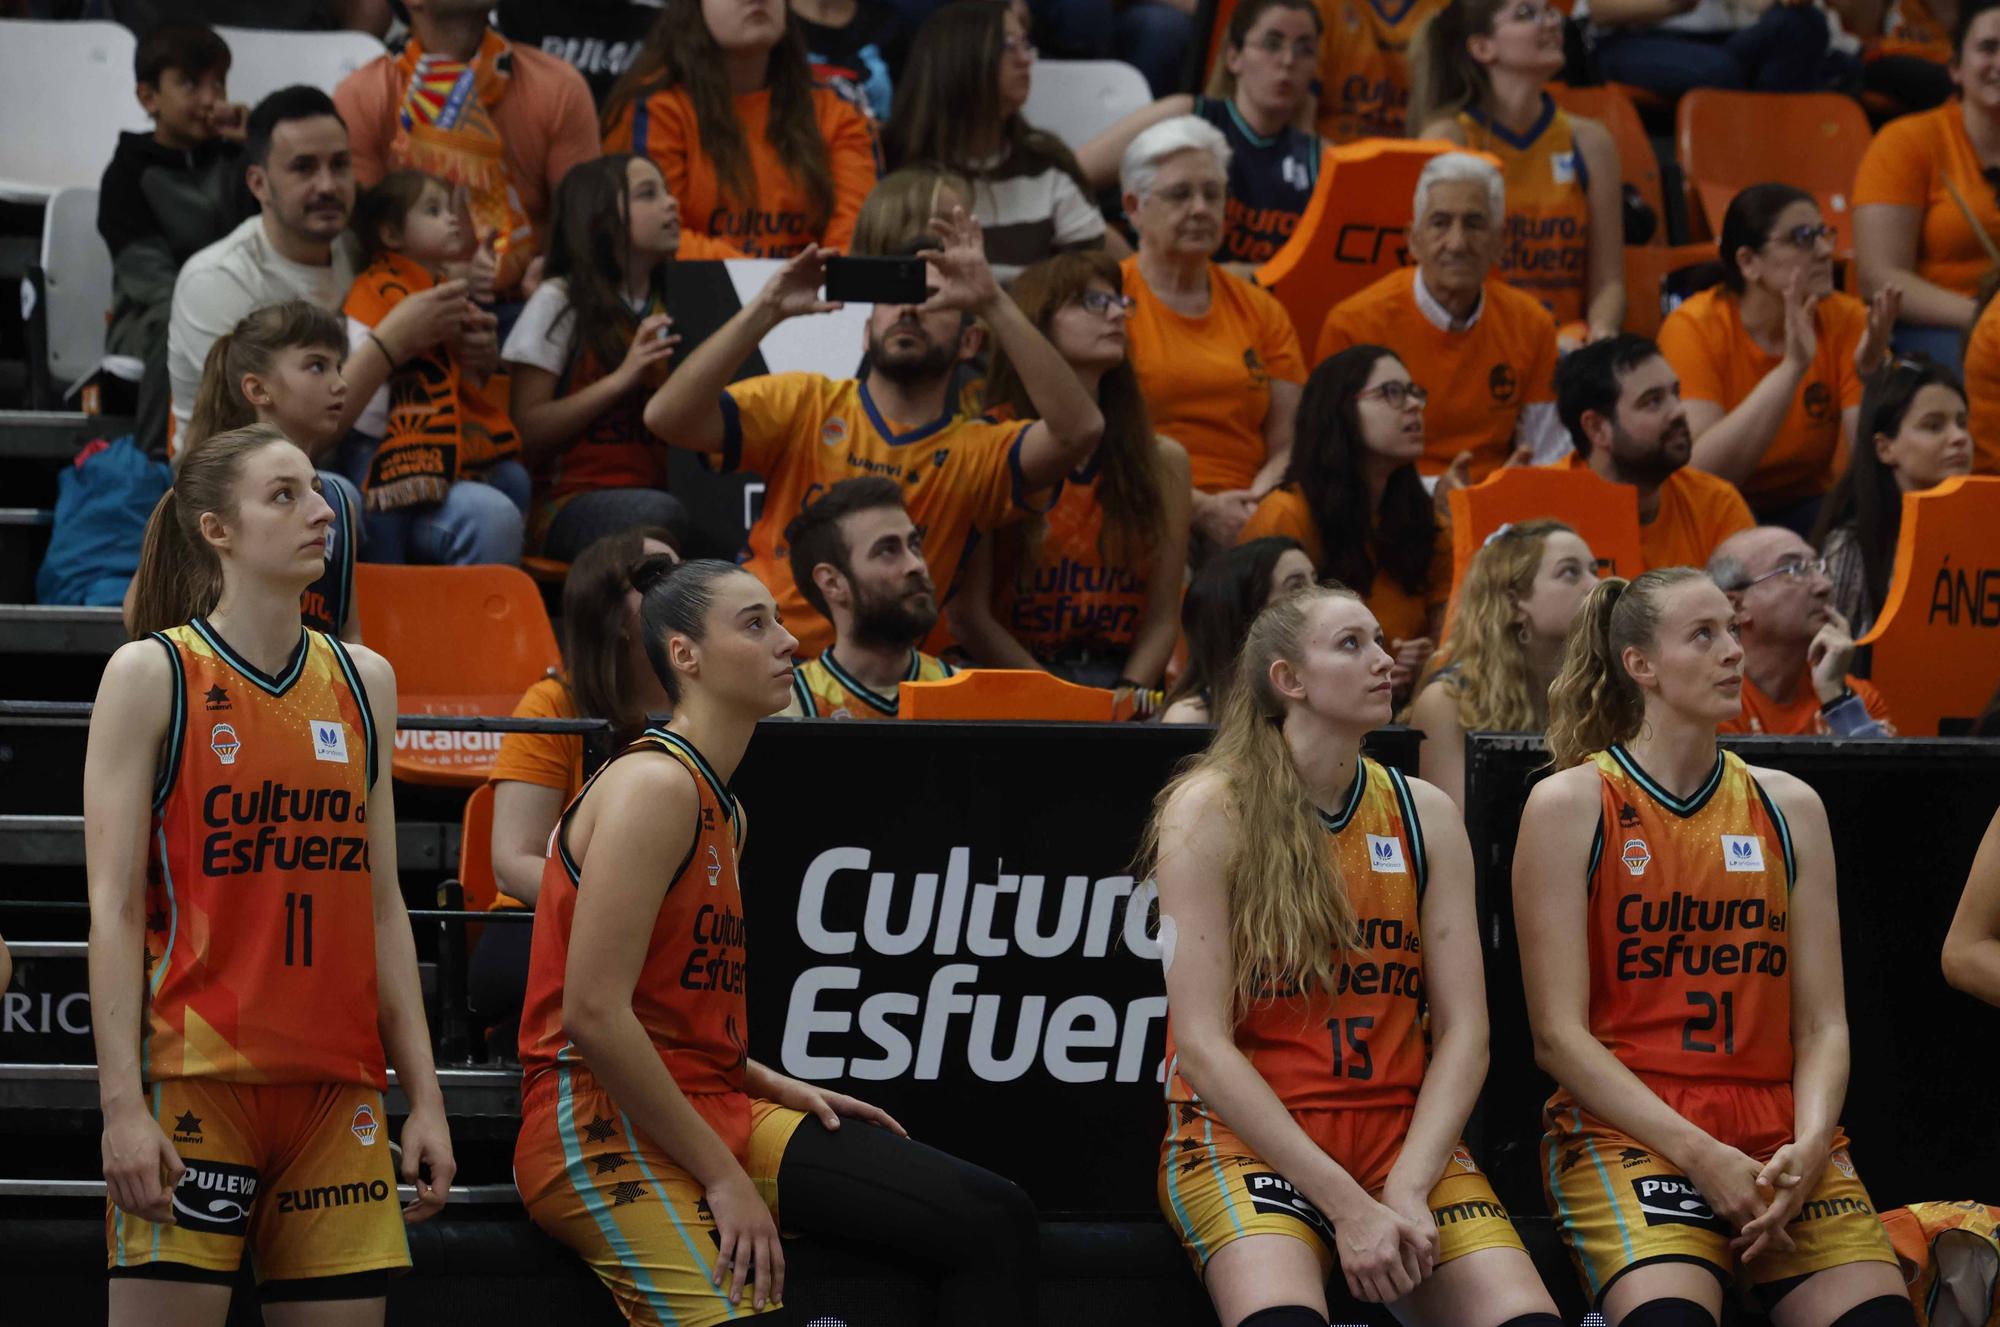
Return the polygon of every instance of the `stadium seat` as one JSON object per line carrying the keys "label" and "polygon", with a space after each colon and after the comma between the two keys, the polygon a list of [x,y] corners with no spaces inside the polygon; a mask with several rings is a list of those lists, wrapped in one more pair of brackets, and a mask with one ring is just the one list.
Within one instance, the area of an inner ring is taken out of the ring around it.
{"label": "stadium seat", "polygon": [[1074,151],[1125,116],[1150,104],[1153,99],[1144,75],[1134,67],[1119,60],[1037,60],[1029,96],[1021,113],[1026,122],[1055,135]]}
{"label": "stadium seat", "polygon": [[[492,858],[491,846],[495,794],[491,781],[479,784],[468,794],[462,817],[457,877],[462,891],[462,906],[468,911],[484,911],[491,908],[499,894]],[[468,955],[476,947],[483,927],[471,923],[465,930],[465,948]]]}
{"label": "stadium seat", "polygon": [[1865,111],[1850,97],[1831,93],[1780,94],[1698,89],[1683,95],[1677,109],[1677,151],[1688,182],[1690,226],[1705,218],[1709,235],[1719,234],[1728,203],[1741,189],[1764,182],[1790,183],[1815,195],[1826,221],[1836,232],[1836,253],[1845,256],[1854,252],[1850,195],[1859,164],[1873,136]]}
{"label": "stadium seat", "polygon": [[[518,568],[507,566],[433,567],[361,563],[356,569],[356,587],[363,639],[396,667],[401,713],[441,716],[510,715],[526,689],[561,664],[556,638],[535,582]],[[397,778],[419,783],[472,787],[487,779],[499,747],[498,733],[398,731],[393,768]]]}
{"label": "stadium seat", "polygon": [[1109,722],[1114,719],[1114,692],[1076,685],[1038,670],[972,669],[939,681],[899,683],[898,718],[950,720],[1029,720]]}
{"label": "stadium seat", "polygon": [[283,87],[301,84],[317,87],[331,94],[337,84],[350,73],[387,51],[380,39],[359,31],[290,31],[219,26],[216,30],[230,48],[232,58],[228,84],[231,100],[254,106],[268,94]]}
{"label": "stadium seat", "polygon": [[152,124],[135,99],[133,70],[136,42],[131,32],[116,23],[0,20],[0,85],[15,113],[7,117],[7,132],[0,136],[0,201],[38,203],[66,186],[96,187],[113,154],[120,131],[149,131]]}
{"label": "stadium seat", "polygon": [[1317,185],[1289,241],[1256,272],[1256,280],[1284,304],[1307,351],[1316,345],[1327,313],[1341,300],[1409,262],[1406,240],[1416,179],[1431,157],[1456,149],[1445,141],[1364,139],[1354,143],[1324,148]]}
{"label": "stadium seat", "polygon": [[99,192],[95,187],[64,187],[49,198],[45,214],[39,268],[32,276],[37,305],[30,316],[39,342],[50,395],[60,396],[73,384],[90,375],[103,357],[107,323],[112,304],[112,258],[96,225]]}
{"label": "stadium seat", "polygon": [[1872,647],[1871,681],[1881,691],[1895,726],[1903,736],[1963,736],[2000,687],[2000,650],[1995,649],[1993,628],[2000,625],[2000,560],[1992,532],[2000,528],[2000,477],[1955,477],[1926,492],[1905,494],[1893,572],[1887,600],[1874,626],[1858,643]]}
{"label": "stadium seat", "polygon": [[1497,470],[1478,484],[1452,490],[1448,495],[1453,537],[1453,606],[1470,562],[1486,540],[1504,525],[1542,518],[1558,519],[1576,530],[1597,557],[1599,574],[1633,576],[1643,570],[1636,490],[1627,485],[1609,483],[1588,469],[1510,466]]}

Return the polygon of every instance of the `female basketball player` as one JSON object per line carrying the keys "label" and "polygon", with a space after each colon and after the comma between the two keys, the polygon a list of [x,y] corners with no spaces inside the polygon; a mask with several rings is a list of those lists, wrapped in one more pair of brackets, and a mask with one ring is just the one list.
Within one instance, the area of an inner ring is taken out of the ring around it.
{"label": "female basketball player", "polygon": [[1978,848],[1943,948],[1942,967],[1949,984],[1990,1004],[2000,1005],[2000,811],[1996,811]]}
{"label": "female basketball player", "polygon": [[1537,1059],[1559,1085],[1545,1112],[1544,1185],[1591,1297],[1614,1327],[1714,1327],[1730,1280],[1748,1282],[1778,1327],[1886,1327],[1914,1322],[1893,1252],[1854,1168],[1838,1120],[1849,1069],[1832,852],[1823,804],[1804,782],[1717,750],[1716,727],[1739,712],[1744,662],[1728,597],[1701,571],[1671,567],[1598,585],[1574,622],[1551,700],[1550,749],[1559,770],[1530,794],[1515,855],[1514,897]]}
{"label": "female basketball player", "polygon": [[520,1042],[525,1078],[515,1177],[532,1219],[588,1261],[631,1322],[703,1327],[781,1302],[785,1264],[776,1227],[865,1239],[913,1253],[944,1271],[938,1321],[971,1326],[1035,1322],[1034,1211],[1010,1182],[914,1142],[879,1108],[781,1076],[747,1057],[743,907],[736,866],[745,840],[745,813],[728,787],[758,721],[789,703],[796,643],[759,580],[729,563],[684,562],[645,592],[639,615],[647,652],[674,711],[666,727],[653,727],[590,780],[559,821],[538,899]]}
{"label": "female basketball player", "polygon": [[[84,780],[92,1003],[103,1117],[112,1323],[220,1324],[247,1243],[271,1323],[380,1324],[389,1272],[410,1262],[403,1223],[431,1216],[445,1201],[454,1167],[397,873],[389,765],[397,703],[394,672],[377,654],[301,625],[300,593],[321,574],[332,513],[307,454],[270,424],[216,434],[189,451],[149,522],[137,577],[135,611],[141,621],[185,623],[123,645],[109,660],[93,711]],[[384,1106],[385,1052],[412,1107],[401,1136],[402,1173],[419,1191],[399,1220]]]}
{"label": "female basketball player", "polygon": [[[1160,796],[1144,849],[1158,879],[1161,945],[1167,989],[1170,1127],[1160,1161],[1160,1203],[1204,1279],[1224,1327],[1326,1327],[1325,1279],[1337,1261],[1355,1297],[1389,1304],[1401,1321],[1433,1327],[1555,1327],[1560,1321],[1503,1209],[1459,1138],[1487,1068],[1487,1021],[1473,898],[1472,858],[1458,814],[1444,794],[1361,756],[1362,735],[1390,721],[1393,665],[1375,618],[1351,591],[1324,584],[1272,601],[1253,622],[1213,743]],[[1429,1003],[1429,1065],[1419,1010]]]}

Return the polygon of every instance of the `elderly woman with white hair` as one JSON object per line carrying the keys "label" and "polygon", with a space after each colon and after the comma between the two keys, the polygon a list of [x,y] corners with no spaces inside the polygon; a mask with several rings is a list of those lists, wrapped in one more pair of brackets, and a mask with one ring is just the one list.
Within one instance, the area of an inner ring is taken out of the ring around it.
{"label": "elderly woman with white hair", "polygon": [[1201,118],[1181,115],[1150,127],[1128,145],[1119,168],[1124,207],[1139,233],[1138,252],[1122,264],[1124,290],[1133,305],[1128,327],[1130,353],[1156,431],[1180,443],[1188,453],[1193,487],[1191,525],[1212,547],[1230,547],[1256,503],[1284,474],[1306,367],[1289,316],[1273,297],[1212,261],[1223,238],[1230,150],[1221,132]]}
{"label": "elderly woman with white hair", "polygon": [[1429,394],[1424,418],[1425,450],[1417,462],[1419,472],[1432,480],[1448,475],[1452,484],[1476,482],[1509,461],[1549,463],[1569,454],[1572,445],[1556,413],[1553,378],[1558,356],[1554,317],[1537,299],[1502,282],[1496,268],[1504,238],[1504,187],[1500,171],[1482,156],[1450,151],[1433,158],[1421,172],[1414,193],[1408,244],[1416,266],[1400,268],[1337,304],[1326,317],[1316,346],[1316,363],[1352,345],[1377,344],[1393,350]]}

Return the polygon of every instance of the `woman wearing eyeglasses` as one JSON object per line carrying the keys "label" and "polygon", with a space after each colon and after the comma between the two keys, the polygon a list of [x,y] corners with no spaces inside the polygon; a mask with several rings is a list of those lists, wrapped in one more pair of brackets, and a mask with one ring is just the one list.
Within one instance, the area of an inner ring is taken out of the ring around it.
{"label": "woman wearing eyeglasses", "polygon": [[1879,290],[1870,306],[1833,289],[1833,236],[1811,195],[1787,184],[1752,185],[1730,201],[1718,245],[1724,284],[1693,296],[1671,314],[1660,331],[1659,346],[1679,377],[1693,444],[1691,464],[1736,483],[1760,521],[1808,533],[1852,442],[1863,381],[1885,362],[1900,300],[1894,285]]}
{"label": "woman wearing eyeglasses", "polygon": [[[1055,506],[1032,524],[1003,529],[969,553],[947,608],[955,636],[976,661],[989,666],[1045,669],[1084,685],[1155,689],[1174,647],[1188,536],[1190,482],[1187,452],[1176,442],[1155,436],[1127,350],[1126,323],[1132,308],[1118,264],[1105,253],[1061,254],[1027,268],[1011,287],[1012,298],[1097,400],[1106,424],[1099,446],[1067,478]],[[1000,352],[987,379],[988,407],[1022,419],[1036,413],[1016,367]]]}
{"label": "woman wearing eyeglasses", "polygon": [[1240,534],[1241,541],[1278,534],[1296,539],[1311,557],[1320,579],[1337,581],[1360,595],[1379,624],[1395,665],[1391,679],[1400,705],[1435,648],[1449,596],[1452,562],[1450,540],[1414,467],[1424,450],[1423,410],[1428,395],[1394,353],[1380,345],[1349,346],[1320,364],[1308,378],[1298,410],[1295,436],[1283,482],[1264,497]]}
{"label": "woman wearing eyeglasses", "polygon": [[1413,86],[1409,118],[1421,138],[1446,140],[1494,156],[1501,164],[1505,182],[1507,242],[1501,257],[1501,279],[1542,301],[1557,318],[1563,350],[1619,332],[1625,311],[1621,174],[1617,149],[1605,125],[1561,110],[1545,88],[1564,68],[1562,12],[1540,0],[1452,0],[1419,31],[1411,59]]}
{"label": "woman wearing eyeglasses", "polygon": [[1245,0],[1230,15],[1224,46],[1206,95],[1175,94],[1127,116],[1078,150],[1078,158],[1094,187],[1101,189],[1116,185],[1121,154],[1140,132],[1168,118],[1193,114],[1222,132],[1230,148],[1224,237],[1216,259],[1240,276],[1269,259],[1289,240],[1317,184],[1323,141],[1299,123],[1308,118],[1324,23],[1314,0]]}

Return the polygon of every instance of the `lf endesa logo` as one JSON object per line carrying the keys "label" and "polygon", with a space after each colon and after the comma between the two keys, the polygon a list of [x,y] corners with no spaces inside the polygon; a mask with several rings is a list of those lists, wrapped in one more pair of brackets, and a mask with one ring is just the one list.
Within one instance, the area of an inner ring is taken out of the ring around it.
{"label": "lf endesa logo", "polygon": [[[817,954],[838,958],[863,952],[890,957],[927,953],[952,960],[936,965],[923,991],[879,991],[858,999],[864,967],[837,963],[808,968],[796,978],[790,995],[781,1054],[786,1072],[808,1079],[937,1079],[948,1051],[985,1082],[1012,1082],[1037,1065],[1059,1082],[1138,1082],[1143,1072],[1159,1079],[1158,1055],[1147,1055],[1148,1031],[1167,1012],[1164,996],[1149,995],[1118,1005],[1100,995],[1003,994],[979,991],[982,958],[1070,959],[1060,971],[1074,974],[1077,960],[1105,959],[1120,944],[1141,961],[1158,962],[1159,945],[1146,928],[1156,888],[1126,875],[1111,876],[1015,874],[998,865],[990,882],[971,881],[971,848],[953,847],[944,870],[904,875],[874,869],[868,848],[838,846],[821,852],[807,868],[798,892],[797,931],[804,943]],[[860,930],[845,929],[828,917],[852,915],[853,891],[866,891]],[[857,1033],[875,1054],[830,1054],[852,1047]]]}

